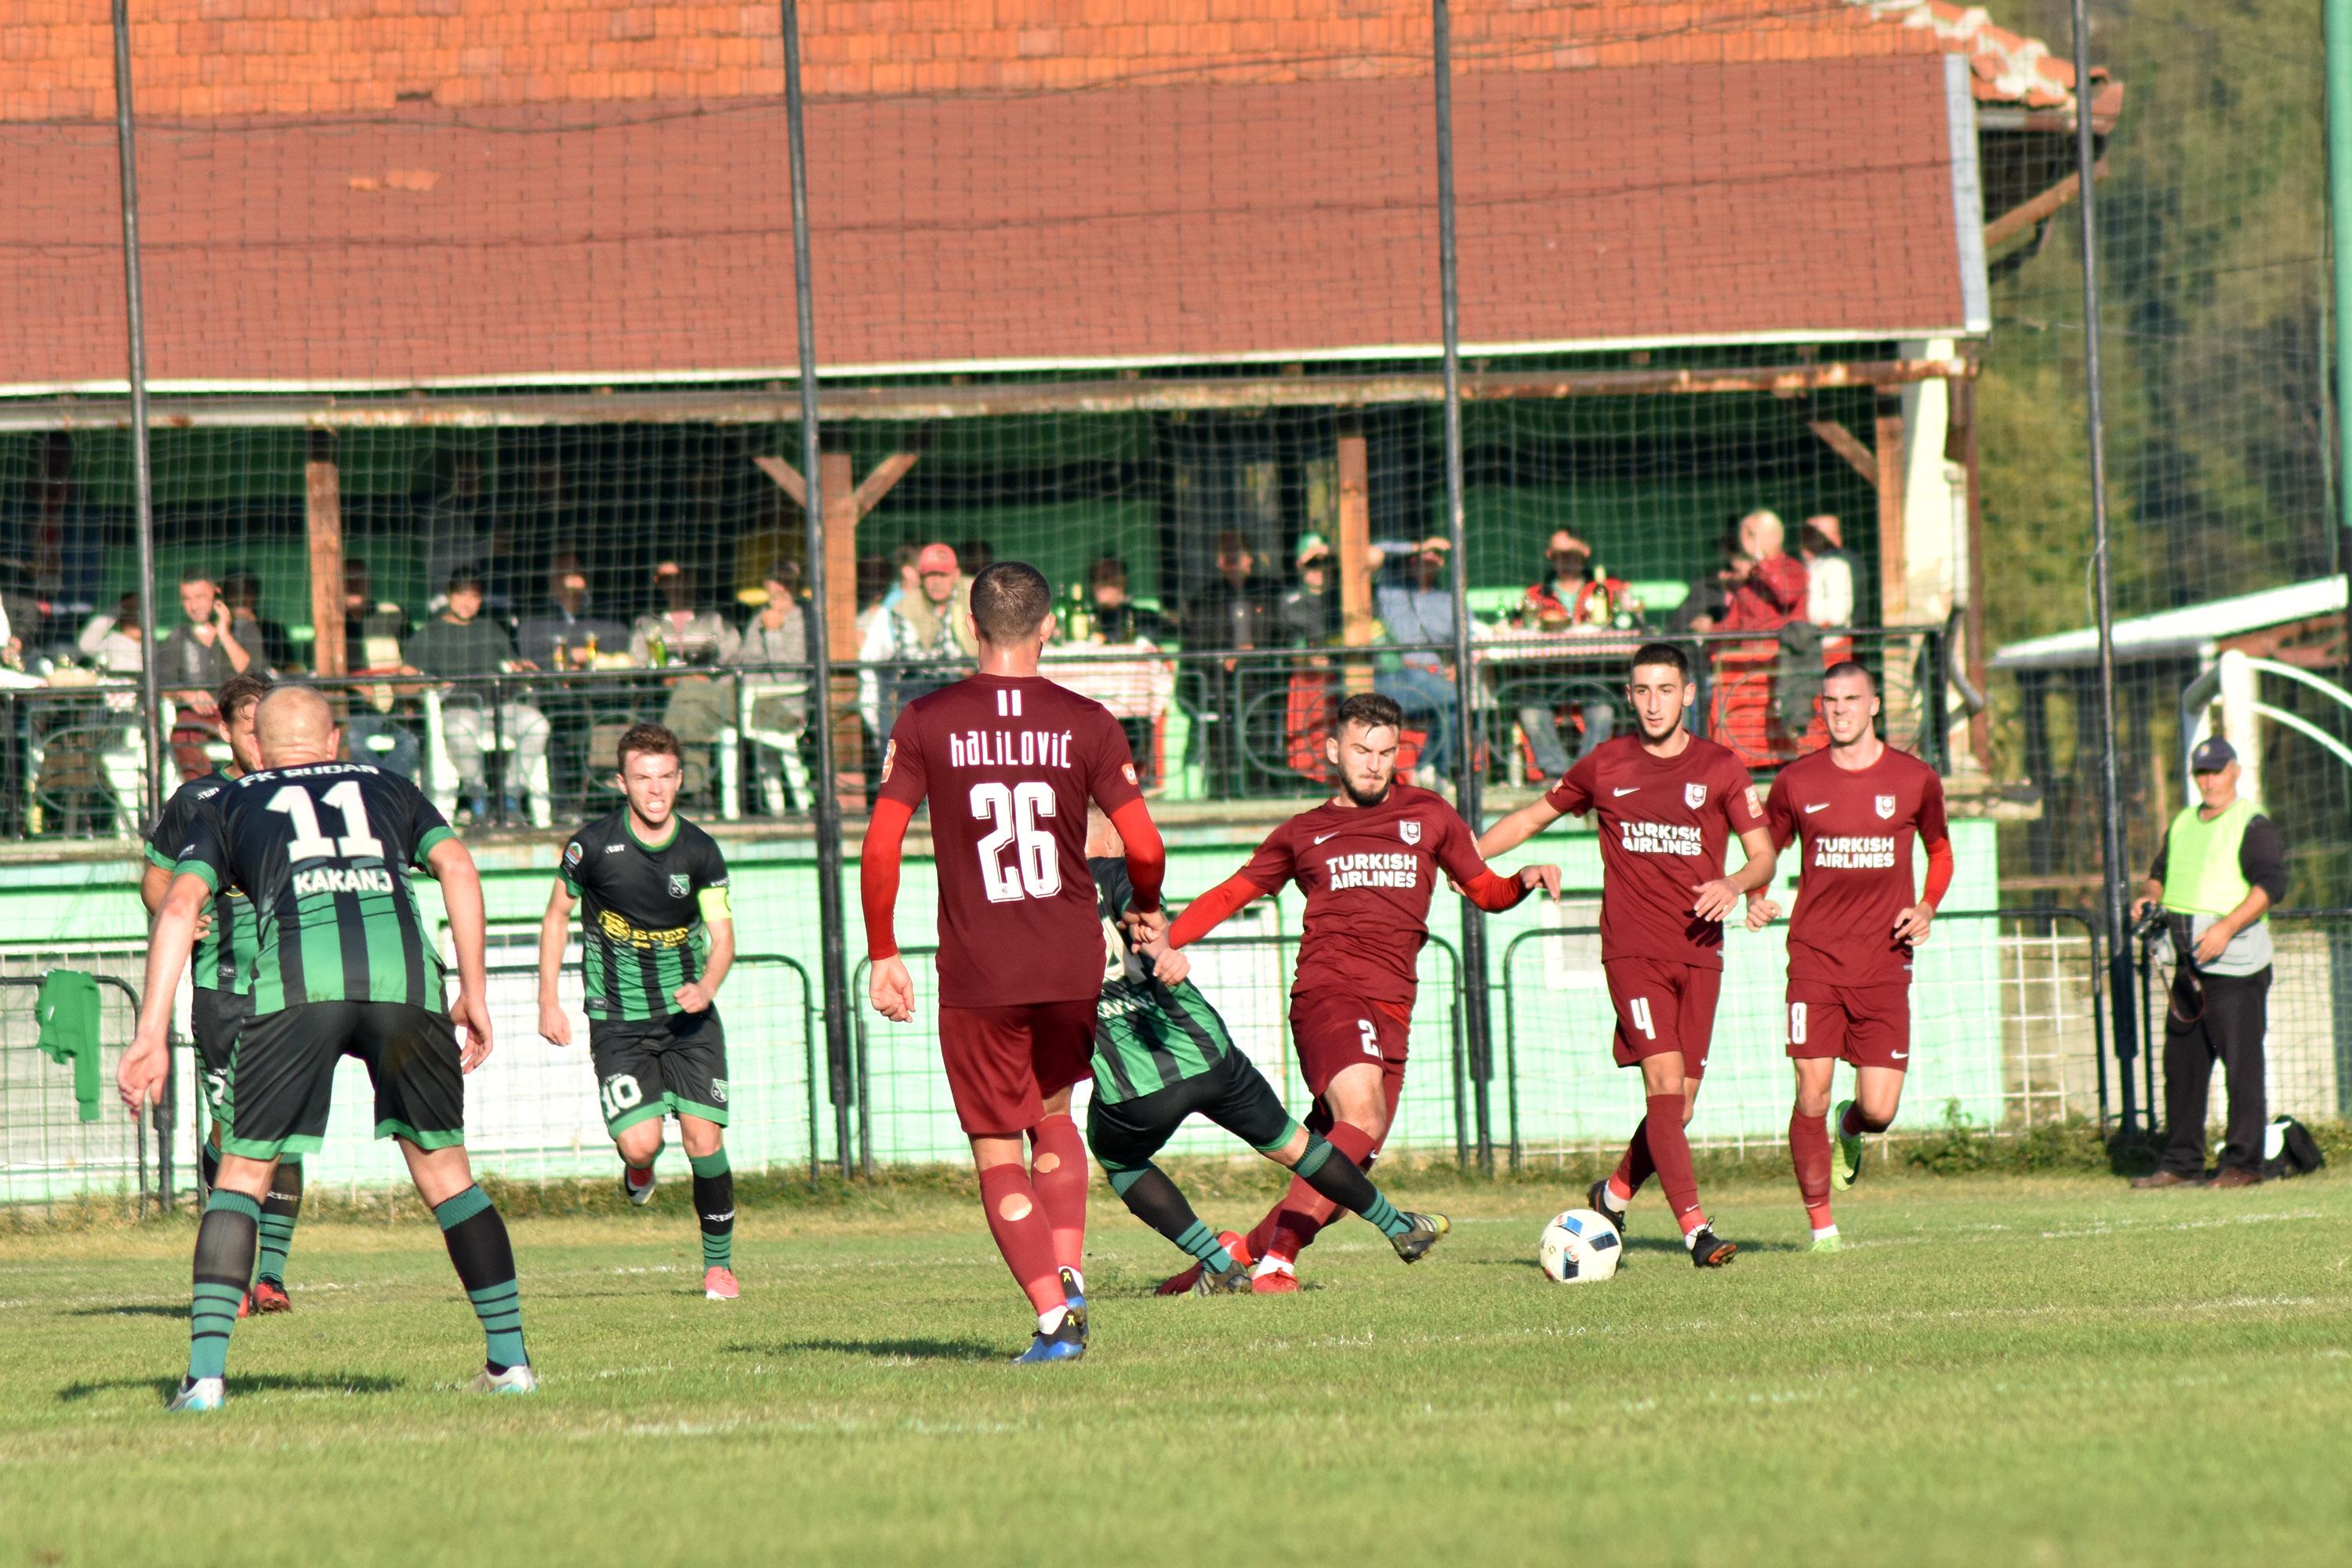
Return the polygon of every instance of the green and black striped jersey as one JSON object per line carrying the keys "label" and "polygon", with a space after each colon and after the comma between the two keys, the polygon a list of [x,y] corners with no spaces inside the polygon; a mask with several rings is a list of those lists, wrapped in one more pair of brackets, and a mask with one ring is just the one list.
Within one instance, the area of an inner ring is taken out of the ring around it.
{"label": "green and black striped jersey", "polygon": [[202,877],[216,894],[230,885],[243,888],[252,900],[260,931],[250,994],[257,1016],[308,1003],[336,1001],[401,1003],[441,1013],[446,1007],[441,968],[408,876],[452,830],[412,782],[367,763],[329,763],[249,773],[210,799],[194,815],[176,869]]}
{"label": "green and black striped jersey", "polygon": [[702,974],[709,951],[708,920],[731,920],[727,866],[716,841],[692,823],[673,816],[670,837],[659,846],[637,838],[625,806],[582,828],[566,845],[558,875],[582,905],[584,1010],[592,1020],[639,1021],[667,1017],[678,1012],[673,994]]}
{"label": "green and black striped jersey", "polygon": [[1132,892],[1123,858],[1089,858],[1107,942],[1106,971],[1098,1005],[1093,1059],[1094,1098],[1108,1104],[1133,1100],[1210,1071],[1235,1048],[1225,1025],[1203,994],[1189,979],[1171,988],[1152,975],[1150,963],[1130,949],[1117,921]]}
{"label": "green and black striped jersey", "polygon": [[[250,994],[253,961],[259,946],[259,928],[253,904],[240,887],[233,886],[217,893],[210,908],[210,928],[197,941],[191,962],[192,981],[196,987],[244,995]],[[235,782],[226,772],[217,772],[184,783],[166,804],[149,835],[145,850],[149,861],[170,871],[176,868],[179,849],[188,841],[188,829],[196,812]]]}

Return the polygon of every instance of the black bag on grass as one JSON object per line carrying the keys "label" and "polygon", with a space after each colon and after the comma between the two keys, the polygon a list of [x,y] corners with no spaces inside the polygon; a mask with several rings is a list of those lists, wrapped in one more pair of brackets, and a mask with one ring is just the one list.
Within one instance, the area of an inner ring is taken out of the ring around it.
{"label": "black bag on grass", "polygon": [[2325,1166],[2325,1156],[2310,1131],[2297,1120],[2283,1116],[2274,1119],[2266,1128],[2262,1172],[2264,1180],[2276,1180],[2307,1173]]}

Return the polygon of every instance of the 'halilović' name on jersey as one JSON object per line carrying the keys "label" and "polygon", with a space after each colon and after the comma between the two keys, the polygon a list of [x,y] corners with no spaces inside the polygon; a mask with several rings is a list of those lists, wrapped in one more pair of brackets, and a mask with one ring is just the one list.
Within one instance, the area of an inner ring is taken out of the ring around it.
{"label": "'halilovi\u0107' name on jersey", "polygon": [[1071,768],[1073,731],[969,730],[949,733],[950,766],[960,768],[1017,767]]}

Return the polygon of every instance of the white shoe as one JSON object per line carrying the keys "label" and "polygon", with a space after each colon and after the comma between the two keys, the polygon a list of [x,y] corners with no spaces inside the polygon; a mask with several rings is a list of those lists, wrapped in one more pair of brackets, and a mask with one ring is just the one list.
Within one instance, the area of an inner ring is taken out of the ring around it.
{"label": "white shoe", "polygon": [[494,1373],[487,1366],[476,1376],[468,1386],[468,1392],[502,1394],[531,1394],[538,1391],[539,1383],[531,1368],[525,1363]]}
{"label": "white shoe", "polygon": [[651,1167],[646,1168],[647,1179],[642,1185],[633,1184],[629,1179],[630,1168],[625,1163],[620,1180],[622,1190],[631,1204],[637,1206],[643,1206],[649,1203],[657,1184],[657,1179]]}
{"label": "white shoe", "polygon": [[217,1376],[199,1379],[184,1379],[183,1384],[166,1407],[170,1413],[207,1413],[218,1411],[225,1402],[225,1380]]}

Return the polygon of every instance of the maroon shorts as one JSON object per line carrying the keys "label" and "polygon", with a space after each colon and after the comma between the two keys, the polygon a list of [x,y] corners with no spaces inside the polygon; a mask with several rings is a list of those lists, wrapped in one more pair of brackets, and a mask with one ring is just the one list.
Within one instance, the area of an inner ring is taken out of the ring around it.
{"label": "maroon shorts", "polygon": [[1311,996],[1293,995],[1290,1012],[1291,1031],[1302,1074],[1311,1094],[1320,1099],[1340,1069],[1369,1062],[1381,1067],[1384,1078],[1401,1089],[1409,1047],[1410,1009],[1398,1004],[1372,1002],[1339,993],[1320,992]]}
{"label": "maroon shorts", "polygon": [[1853,1066],[1906,1070],[1911,1046],[1909,985],[1902,983],[1861,986],[1838,986],[1821,982],[1791,980],[1788,984],[1789,1031],[1788,1055],[1793,1058],[1839,1058]]}
{"label": "maroon shorts", "polygon": [[1097,1002],[1091,999],[998,1007],[941,1007],[939,1014],[941,1052],[960,1124],[968,1136],[1007,1136],[1034,1128],[1044,1118],[1044,1100],[1089,1077]]}
{"label": "maroon shorts", "polygon": [[1618,1067],[1632,1067],[1646,1058],[1674,1053],[1682,1055],[1685,1079],[1698,1079],[1705,1070],[1722,978],[1722,970],[1657,960],[1622,958],[1603,962],[1604,973],[1617,1017],[1613,1053]]}

